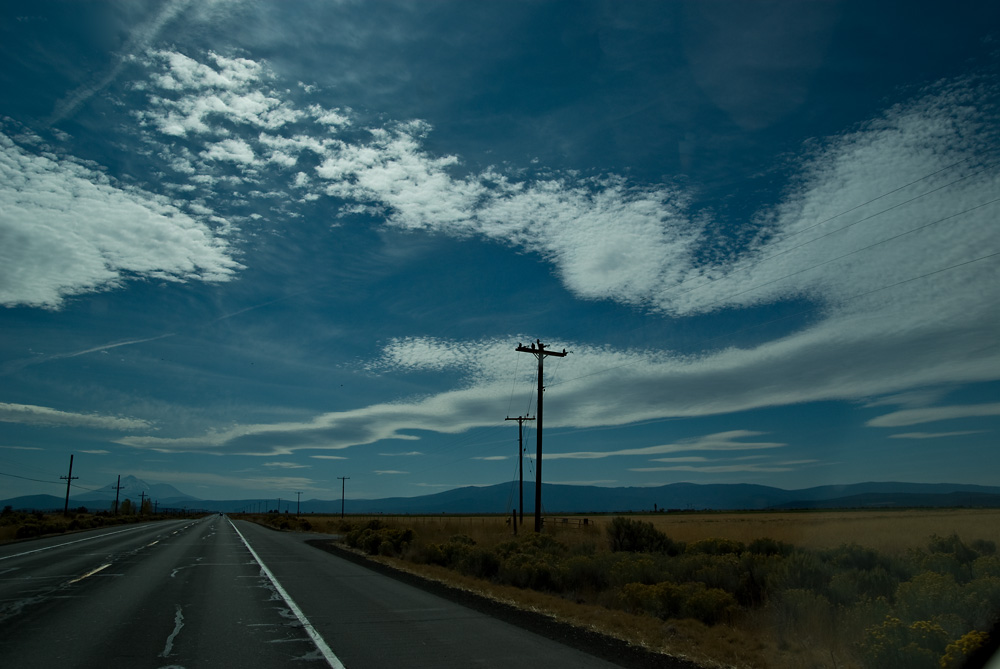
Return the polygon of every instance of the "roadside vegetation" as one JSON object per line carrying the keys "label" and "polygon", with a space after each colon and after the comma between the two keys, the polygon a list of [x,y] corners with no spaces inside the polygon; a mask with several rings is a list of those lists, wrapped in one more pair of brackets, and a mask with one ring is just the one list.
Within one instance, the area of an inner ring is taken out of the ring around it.
{"label": "roadside vegetation", "polygon": [[[661,518],[613,517],[578,527],[547,526],[543,534],[525,532],[515,537],[500,518],[300,519],[276,517],[271,523],[308,523],[312,530],[338,533],[346,546],[413,571],[605,631],[658,650],[712,665],[747,667],[831,667],[933,669],[959,667],[981,645],[1000,614],[1000,559],[995,538],[956,533],[899,535],[894,528],[920,522],[920,512],[883,514],[882,531],[868,540],[887,547],[877,549],[852,541],[832,545],[828,535],[803,544],[765,536],[745,537],[745,524],[765,521],[764,514],[735,516],[723,523],[720,516],[688,514],[693,536],[714,525],[722,536],[676,537],[663,532]],[[801,524],[836,520],[833,514],[799,514]],[[864,514],[841,518],[840,523],[874,521]],[[984,527],[980,516],[968,525],[993,532],[995,521]],[[965,526],[943,518],[948,527]]]}
{"label": "roadside vegetation", "polygon": [[13,510],[11,506],[7,506],[0,510],[0,543],[82,530],[167,518],[176,518],[176,515],[154,514],[150,511],[140,515],[132,505],[122,505],[117,516],[109,511],[90,512],[84,507],[70,509],[69,514],[35,511]]}

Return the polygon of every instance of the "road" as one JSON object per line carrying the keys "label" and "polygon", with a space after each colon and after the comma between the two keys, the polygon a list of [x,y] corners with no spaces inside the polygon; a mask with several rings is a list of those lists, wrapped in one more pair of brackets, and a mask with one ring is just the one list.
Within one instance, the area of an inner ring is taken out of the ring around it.
{"label": "road", "polygon": [[215,515],[197,520],[166,521],[99,530],[0,546],[0,664],[17,668],[164,667],[346,667],[353,669],[372,667],[611,667],[616,665],[375,572],[304,543],[311,535],[275,532],[250,523]]}

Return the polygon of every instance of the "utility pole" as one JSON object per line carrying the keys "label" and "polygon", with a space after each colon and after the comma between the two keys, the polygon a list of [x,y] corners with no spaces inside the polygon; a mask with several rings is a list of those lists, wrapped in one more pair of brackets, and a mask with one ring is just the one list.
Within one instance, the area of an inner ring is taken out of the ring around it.
{"label": "utility pole", "polygon": [[118,475],[118,480],[115,488],[116,492],[116,497],[114,507],[114,515],[116,516],[118,515],[119,501],[119,494],[122,487],[120,484],[120,475]]}
{"label": "utility pole", "polygon": [[296,492],[297,498],[297,509],[296,516],[299,516],[300,512],[300,498],[302,493],[300,492]]}
{"label": "utility pole", "polygon": [[345,481],[351,477],[336,477],[342,480],[342,507],[341,518],[344,518],[344,510],[345,488]]}
{"label": "utility pole", "polygon": [[74,457],[72,453],[71,455],[68,475],[64,477],[59,478],[67,480],[67,487],[65,504],[64,509],[64,516],[68,516],[68,505],[71,485],[71,481],[80,478],[72,476],[73,460]]}
{"label": "utility pole", "polygon": [[519,494],[519,514],[520,512],[519,524],[523,526],[523,511],[524,507],[523,492],[523,431],[522,429],[524,421],[535,420],[535,418],[524,417],[520,416],[516,418],[512,418],[508,416],[504,419],[508,421],[515,420],[518,422],[519,430]]}
{"label": "utility pole", "polygon": [[542,461],[543,394],[544,390],[543,372],[545,356],[565,357],[568,353],[564,348],[562,352],[550,351],[545,349],[545,345],[536,339],[537,346],[533,343],[529,348],[519,344],[515,351],[531,353],[538,359],[538,382],[537,403],[536,466],[535,505],[535,524],[534,531],[539,534],[542,528],[541,511]]}
{"label": "utility pole", "polygon": [[139,514],[142,515],[144,507],[144,501],[147,496],[145,495],[144,491],[140,493],[140,498],[141,498]]}

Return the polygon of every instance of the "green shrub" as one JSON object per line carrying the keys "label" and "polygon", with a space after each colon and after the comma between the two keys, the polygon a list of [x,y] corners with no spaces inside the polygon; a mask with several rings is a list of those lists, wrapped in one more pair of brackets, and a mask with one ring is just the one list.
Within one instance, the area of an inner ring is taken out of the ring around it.
{"label": "green shrub", "polygon": [[777,555],[783,556],[791,554],[795,550],[793,545],[782,542],[769,538],[760,538],[752,541],[747,547],[746,551],[753,554],[766,556]]}
{"label": "green shrub", "polygon": [[900,582],[880,565],[870,570],[854,569],[842,571],[834,574],[831,579],[828,590],[831,601],[838,605],[849,605],[861,599],[892,598]]}
{"label": "green shrub", "polygon": [[819,593],[825,593],[833,574],[833,568],[814,553],[806,551],[797,551],[782,559],[779,567],[772,572],[770,576],[769,587],[775,591],[782,591],[792,589],[807,589]]}
{"label": "green shrub", "polygon": [[1000,617],[1000,577],[986,577],[974,580],[962,586],[962,608],[958,612],[968,623],[968,627],[980,629],[989,629]]}
{"label": "green shrub", "polygon": [[[345,539],[349,546],[359,548],[370,555],[379,554],[393,556],[399,555],[414,538],[414,533],[412,529],[389,528],[377,521],[372,521],[362,528],[354,529],[348,532]],[[383,543],[388,545],[384,548]]]}
{"label": "green shrub", "polygon": [[939,625],[926,621],[918,621],[906,626],[899,618],[889,617],[881,624],[873,627],[866,632],[860,645],[861,656],[866,666],[872,669],[938,669],[948,646],[949,640],[947,634]]}
{"label": "green shrub", "polygon": [[515,553],[502,561],[498,569],[497,578],[501,583],[521,588],[528,588],[541,591],[558,591],[555,566],[544,556],[534,555],[527,553]]}
{"label": "green shrub", "polygon": [[607,588],[610,582],[608,562],[593,556],[577,555],[563,560],[560,565],[559,573],[560,589],[565,592],[569,591],[573,592],[586,591],[598,592]]}
{"label": "green shrub", "polygon": [[631,612],[645,612],[662,619],[681,618],[692,618],[711,625],[731,619],[737,609],[737,603],[732,595],[719,589],[707,588],[703,583],[683,583],[662,582],[652,585],[637,583],[629,583],[621,589],[620,600],[625,609]]}
{"label": "green shrub", "polygon": [[685,548],[683,543],[674,541],[658,530],[650,523],[622,517],[615,517],[606,529],[610,547],[613,552],[657,552],[672,555],[678,555],[684,552]]}
{"label": "green shrub", "polygon": [[729,554],[741,554],[745,549],[745,545],[741,542],[733,540],[717,538],[707,538],[688,544],[686,548],[686,552],[692,554],[724,555]]}
{"label": "green shrub", "polygon": [[936,615],[947,613],[959,613],[962,608],[963,592],[952,575],[933,572],[924,572],[898,586],[895,597],[898,611],[903,619],[911,621],[930,620]]}
{"label": "green shrub", "polygon": [[940,665],[941,669],[958,669],[966,665],[966,661],[972,653],[976,651],[985,644],[988,639],[988,635],[984,632],[974,630],[969,632],[947,646],[945,650],[945,654],[940,658]]}
{"label": "green shrub", "polygon": [[651,556],[630,554],[623,556],[612,565],[609,576],[610,584],[614,587],[620,587],[630,583],[653,584],[663,580],[664,570],[660,568]]}

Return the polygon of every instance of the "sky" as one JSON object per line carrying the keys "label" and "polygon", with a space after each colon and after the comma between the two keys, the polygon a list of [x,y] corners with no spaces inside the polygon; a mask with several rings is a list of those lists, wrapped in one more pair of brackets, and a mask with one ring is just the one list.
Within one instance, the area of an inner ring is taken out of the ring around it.
{"label": "sky", "polygon": [[[517,479],[519,416],[536,417],[538,359],[516,348],[538,342],[567,356],[544,357],[543,482],[618,487],[694,483],[754,483],[790,489],[870,481],[940,482],[1000,485],[1000,122],[1000,4],[993,2],[563,2],[168,0],[162,2],[11,0],[0,6],[0,498],[65,491],[70,455],[78,494],[131,474],[206,499],[319,498],[361,498],[412,496]],[[535,477],[536,422],[524,422],[525,478]]]}

